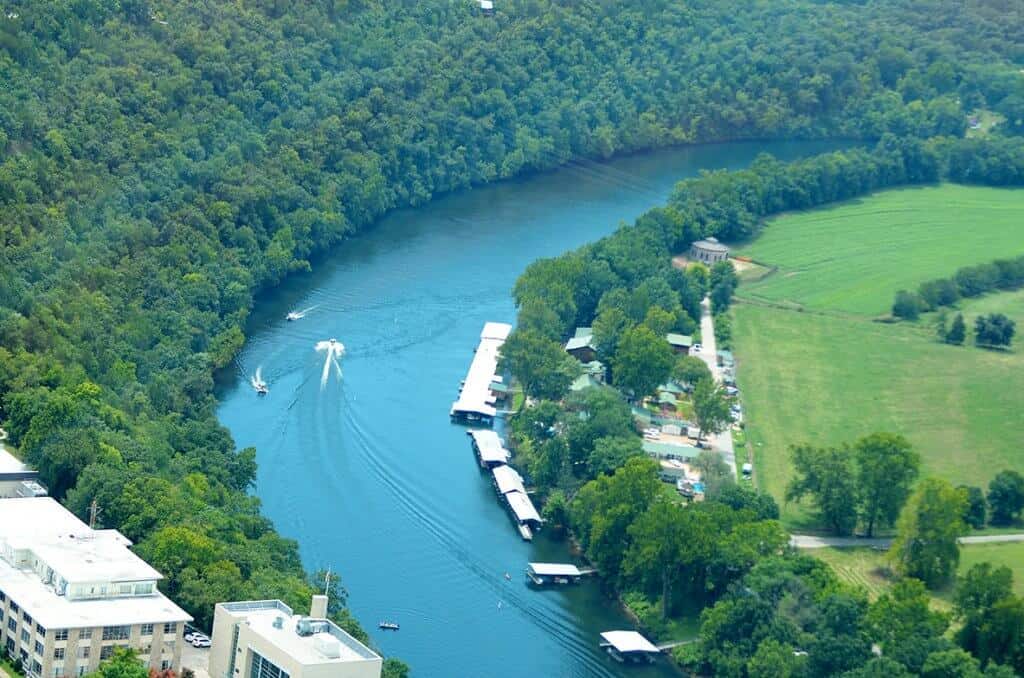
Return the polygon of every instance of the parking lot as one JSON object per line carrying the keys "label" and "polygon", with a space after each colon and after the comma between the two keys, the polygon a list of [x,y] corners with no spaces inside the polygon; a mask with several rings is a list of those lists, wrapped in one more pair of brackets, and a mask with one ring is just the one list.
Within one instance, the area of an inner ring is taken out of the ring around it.
{"label": "parking lot", "polygon": [[195,648],[191,644],[186,642],[182,649],[182,667],[190,669],[194,672],[197,678],[209,678],[209,648]]}

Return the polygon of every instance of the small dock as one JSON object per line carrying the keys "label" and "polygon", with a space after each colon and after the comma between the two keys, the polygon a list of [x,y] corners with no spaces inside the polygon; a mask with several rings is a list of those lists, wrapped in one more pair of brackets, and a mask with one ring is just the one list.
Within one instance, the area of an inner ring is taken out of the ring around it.
{"label": "small dock", "polygon": [[473,450],[476,454],[480,466],[485,469],[491,469],[508,463],[511,454],[505,447],[497,433],[491,430],[481,430],[475,429],[467,431],[467,435],[471,437]]}
{"label": "small dock", "polygon": [[610,655],[616,660],[623,663],[644,663],[653,661],[653,657],[662,651],[637,631],[607,631],[600,634],[601,638],[600,647],[605,648]]}
{"label": "small dock", "polygon": [[458,398],[453,404],[450,411],[451,421],[459,423],[470,423],[491,426],[497,413],[495,404],[500,396],[492,388],[492,384],[503,384],[501,376],[496,374],[499,351],[513,328],[508,323],[486,322],[482,331],[479,343],[465,380],[462,385]]}

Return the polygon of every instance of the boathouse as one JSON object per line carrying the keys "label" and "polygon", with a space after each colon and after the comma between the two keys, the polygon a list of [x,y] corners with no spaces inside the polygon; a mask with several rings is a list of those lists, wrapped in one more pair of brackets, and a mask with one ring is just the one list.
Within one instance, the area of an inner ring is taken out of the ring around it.
{"label": "boathouse", "polygon": [[648,662],[652,660],[653,656],[659,654],[660,650],[652,643],[638,632],[632,631],[609,631],[600,633],[602,640],[600,645],[606,649],[612,657],[621,662]]}
{"label": "boathouse", "polygon": [[528,563],[526,574],[529,580],[534,584],[540,586],[548,584],[563,584],[578,583],[584,574],[592,574],[595,570],[580,570],[576,565],[559,563]]}
{"label": "boathouse", "polygon": [[506,323],[486,322],[480,336],[480,341],[457,400],[453,403],[450,414],[452,421],[491,425],[498,411],[494,406],[498,398],[491,388],[492,383],[502,383],[502,379],[496,373],[500,349],[511,332],[512,326]]}
{"label": "boathouse", "polygon": [[727,259],[729,254],[729,248],[713,237],[708,238],[694,242],[691,246],[689,253],[689,257],[695,261],[699,261],[706,264],[713,264]]}
{"label": "boathouse", "polygon": [[532,530],[540,527],[543,521],[532,502],[525,492],[516,490],[505,493],[504,497],[516,521],[523,539],[528,541],[532,539]]}
{"label": "boathouse", "polygon": [[493,467],[492,472],[495,486],[499,495],[504,495],[510,492],[517,491],[526,494],[526,490],[522,476],[516,470],[509,466],[505,465]]}
{"label": "boathouse", "polygon": [[497,433],[491,430],[471,430],[466,433],[472,438],[472,446],[482,468],[494,468],[508,463],[510,453],[503,445]]}

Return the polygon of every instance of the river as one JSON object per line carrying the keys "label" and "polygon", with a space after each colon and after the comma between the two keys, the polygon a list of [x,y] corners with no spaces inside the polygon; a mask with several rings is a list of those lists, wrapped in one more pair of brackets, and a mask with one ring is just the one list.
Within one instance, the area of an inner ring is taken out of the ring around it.
{"label": "river", "polygon": [[[261,300],[252,317],[236,378],[221,386],[219,416],[239,446],[256,446],[259,467],[256,491],[281,534],[299,540],[303,561],[310,570],[329,567],[341,573],[351,608],[385,654],[403,658],[420,677],[668,676],[676,673],[663,663],[641,669],[619,666],[598,648],[598,632],[632,627],[625,615],[600,592],[597,582],[560,590],[527,589],[522,573],[528,560],[567,561],[565,546],[539,537],[533,544],[523,543],[476,463],[463,427],[450,424],[447,412],[468,367],[484,321],[514,321],[510,291],[518,275],[534,259],[553,256],[597,239],[666,199],[674,183],[703,169],[743,167],[765,150],[784,160],[836,148],[837,144],[802,142],[754,142],[678,148],[601,163],[583,162],[556,171],[445,196],[419,208],[396,211],[316,264],[314,274],[295,277]],[[347,345],[347,353],[323,384],[324,356],[313,345],[332,336]],[[247,378],[260,366],[271,393],[261,399],[250,388]],[[289,309],[314,307],[301,321],[285,322]],[[399,632],[379,631],[376,623],[386,618],[402,624]]]}

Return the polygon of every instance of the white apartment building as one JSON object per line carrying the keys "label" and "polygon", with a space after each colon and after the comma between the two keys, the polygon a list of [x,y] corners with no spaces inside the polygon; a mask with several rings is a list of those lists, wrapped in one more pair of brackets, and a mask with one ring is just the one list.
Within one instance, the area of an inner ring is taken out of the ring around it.
{"label": "white apartment building", "polygon": [[39,482],[38,473],[15,457],[0,444],[0,498],[22,496],[45,496],[48,492]]}
{"label": "white apartment building", "polygon": [[327,596],[314,596],[310,616],[295,615],[289,607],[279,600],[220,603],[216,605],[209,665],[210,678],[379,678],[382,670],[382,658],[332,622],[326,619]]}
{"label": "white apartment building", "polygon": [[115,529],[93,530],[50,497],[0,499],[0,646],[11,657],[21,659],[26,674],[34,678],[76,677],[92,671],[118,647],[131,647],[150,667],[179,671],[184,623],[193,619],[156,589],[162,575],[128,549],[132,543]]}

